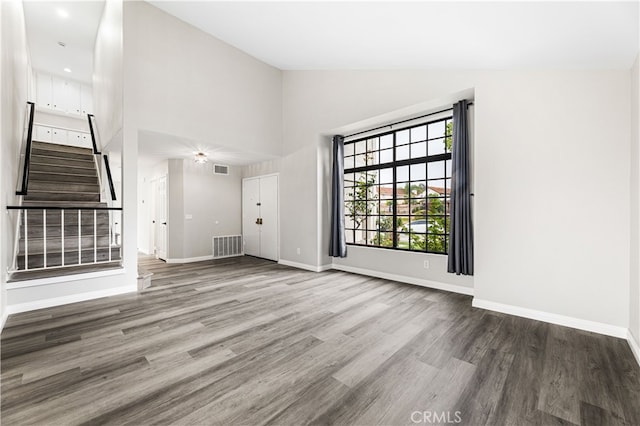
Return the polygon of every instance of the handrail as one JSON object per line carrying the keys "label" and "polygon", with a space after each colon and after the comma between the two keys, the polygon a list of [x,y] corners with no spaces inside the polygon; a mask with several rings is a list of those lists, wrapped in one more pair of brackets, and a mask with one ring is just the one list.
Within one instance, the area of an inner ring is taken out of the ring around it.
{"label": "handrail", "polygon": [[114,201],[116,200],[116,195],[113,182],[110,168],[109,163],[108,157],[105,153],[103,156],[105,164],[106,172],[110,189],[111,196]]}
{"label": "handrail", "polygon": [[95,118],[93,114],[87,114],[88,118],[89,125],[90,131],[93,147],[93,152],[96,156],[102,153],[98,150],[96,139],[94,128],[93,129],[92,117]]}
{"label": "handrail", "polygon": [[29,174],[30,162],[31,150],[32,146],[33,128],[35,106],[34,102],[27,102],[29,110],[29,118],[27,132],[27,141],[25,152],[23,168],[22,183],[20,189],[16,191],[16,195],[27,195],[28,180]]}
{"label": "handrail", "polygon": [[[102,155],[101,150],[98,149],[98,141],[96,136],[97,132],[97,128],[94,128],[93,121],[96,117],[92,114],[87,114],[89,126],[93,147],[93,154],[101,156],[103,160],[107,177],[112,201],[116,201],[116,194],[113,181],[108,158],[106,154]],[[101,168],[98,168],[99,173],[101,174]],[[99,175],[100,183],[102,186],[102,182]],[[101,162],[98,159],[97,162]]]}
{"label": "handrail", "polygon": [[23,206],[6,206],[7,210],[44,210],[42,209],[51,210],[92,210],[119,211],[123,211],[122,207],[104,207],[98,206],[94,207],[86,206],[72,206],[74,205],[66,206],[54,206],[34,205],[30,205],[26,206],[22,205]]}

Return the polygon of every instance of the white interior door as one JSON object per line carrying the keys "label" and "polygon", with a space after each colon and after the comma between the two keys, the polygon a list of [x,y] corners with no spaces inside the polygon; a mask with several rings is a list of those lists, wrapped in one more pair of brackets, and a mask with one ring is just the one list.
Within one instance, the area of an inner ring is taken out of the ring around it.
{"label": "white interior door", "polygon": [[165,261],[167,257],[167,248],[166,244],[167,238],[167,197],[166,176],[158,178],[155,182],[154,215],[154,248],[156,257]]}
{"label": "white interior door", "polygon": [[250,178],[248,179],[243,179],[242,192],[242,228],[244,244],[244,254],[255,256],[260,256],[260,235],[258,222],[259,214],[260,190],[260,178]]}
{"label": "white interior door", "polygon": [[258,225],[260,233],[260,257],[276,261],[279,260],[278,249],[278,175],[273,175],[260,178],[260,225]]}

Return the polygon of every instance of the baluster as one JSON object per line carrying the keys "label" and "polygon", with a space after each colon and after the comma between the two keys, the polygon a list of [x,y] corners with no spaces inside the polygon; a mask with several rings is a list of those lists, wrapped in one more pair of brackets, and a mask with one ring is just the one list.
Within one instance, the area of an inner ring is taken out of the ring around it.
{"label": "baluster", "polygon": [[25,252],[25,264],[24,269],[28,271],[28,224],[27,209],[24,210],[25,225],[24,229],[25,235],[25,248],[24,246]]}
{"label": "baluster", "polygon": [[47,266],[47,227],[46,214],[47,210],[43,208],[43,257],[44,263],[43,261],[43,266],[46,270]]}
{"label": "baluster", "polygon": [[93,211],[93,219],[94,239],[94,263],[97,263],[97,211],[95,208]]}
{"label": "baluster", "polygon": [[112,248],[111,250],[112,243],[112,239],[111,218],[111,213],[113,213],[109,210],[107,211],[108,219],[107,217],[108,225],[108,258],[110,263],[112,260],[112,252],[111,254]]}
{"label": "baluster", "polygon": [[81,211],[82,210],[78,209],[78,262],[79,266],[82,262],[81,261]]}
{"label": "baluster", "polygon": [[63,208],[61,211],[61,266],[65,266],[65,228],[64,230],[65,224],[65,217],[64,215],[65,211]]}

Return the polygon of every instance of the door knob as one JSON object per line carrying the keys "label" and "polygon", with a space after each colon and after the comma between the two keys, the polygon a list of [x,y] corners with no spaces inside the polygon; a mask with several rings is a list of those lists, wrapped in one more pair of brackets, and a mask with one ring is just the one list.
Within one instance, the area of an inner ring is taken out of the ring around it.
{"label": "door knob", "polygon": [[162,222],[162,225],[166,225],[168,223],[166,222]]}

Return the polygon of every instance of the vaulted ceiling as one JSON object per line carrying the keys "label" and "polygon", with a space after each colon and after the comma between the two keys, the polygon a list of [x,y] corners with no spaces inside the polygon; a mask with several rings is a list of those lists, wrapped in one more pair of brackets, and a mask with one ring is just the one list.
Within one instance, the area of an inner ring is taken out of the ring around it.
{"label": "vaulted ceiling", "polygon": [[531,2],[513,1],[486,2],[432,1],[391,2],[363,1],[286,2],[149,1],[155,6],[267,63],[284,70],[319,69],[526,69],[534,68],[569,69],[583,68],[608,69],[630,69],[638,50],[638,2],[540,1]]}

